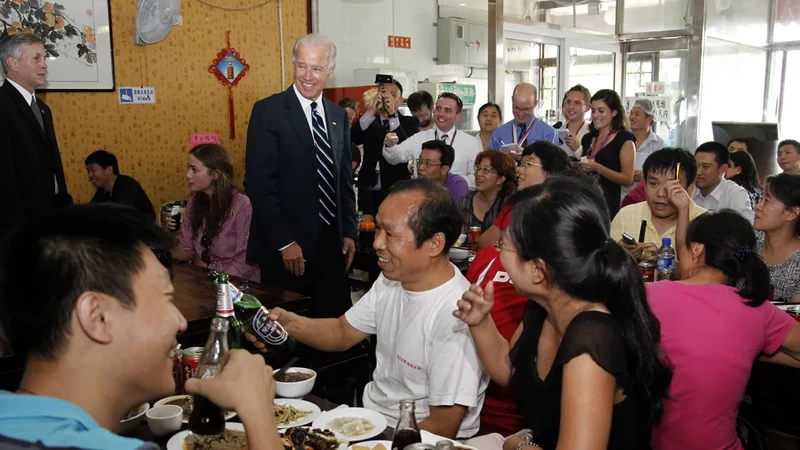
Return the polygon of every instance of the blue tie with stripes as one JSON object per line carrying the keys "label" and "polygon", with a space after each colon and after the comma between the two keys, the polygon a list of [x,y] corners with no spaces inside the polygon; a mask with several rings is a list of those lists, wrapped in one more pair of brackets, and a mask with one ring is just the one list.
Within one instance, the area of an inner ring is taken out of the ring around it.
{"label": "blue tie with stripes", "polygon": [[317,172],[319,177],[318,181],[320,209],[319,215],[326,224],[330,225],[336,216],[335,212],[336,208],[334,183],[335,185],[333,154],[329,139],[326,131],[325,124],[317,108],[317,102],[311,102],[312,114],[312,123],[314,143],[318,165]]}

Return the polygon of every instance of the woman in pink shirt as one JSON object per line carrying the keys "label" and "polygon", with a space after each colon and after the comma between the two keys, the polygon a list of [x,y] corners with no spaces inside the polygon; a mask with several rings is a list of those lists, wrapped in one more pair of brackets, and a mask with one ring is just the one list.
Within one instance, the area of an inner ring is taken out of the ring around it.
{"label": "woman in pink shirt", "polygon": [[673,367],[674,373],[661,424],[654,429],[651,442],[654,450],[735,450],[743,448],[736,432],[736,419],[754,361],[762,355],[773,355],[775,362],[800,365],[800,326],[788,315],[766,300],[770,286],[768,269],[755,250],[756,236],[748,221],[732,210],[720,210],[702,215],[691,222],[687,231],[686,244],[680,252],[681,282],[656,282],[648,287],[648,302],[660,322],[662,348]]}
{"label": "woman in pink shirt", "polygon": [[180,227],[180,245],[172,254],[178,260],[188,261],[197,266],[224,272],[230,275],[258,282],[260,278],[259,266],[246,262],[246,252],[252,215],[252,208],[249,198],[233,186],[234,173],[232,160],[223,147],[217,144],[201,144],[191,149],[187,157],[188,170],[186,176],[190,189],[194,194],[188,203]]}

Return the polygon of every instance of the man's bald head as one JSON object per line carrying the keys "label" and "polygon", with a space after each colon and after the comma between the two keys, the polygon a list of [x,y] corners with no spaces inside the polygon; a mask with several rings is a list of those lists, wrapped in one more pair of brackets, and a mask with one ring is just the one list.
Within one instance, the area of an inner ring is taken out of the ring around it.
{"label": "man's bald head", "polygon": [[533,116],[534,110],[538,103],[537,99],[538,95],[537,88],[533,84],[527,83],[520,83],[515,86],[512,96],[513,115],[518,123],[526,123],[530,121]]}

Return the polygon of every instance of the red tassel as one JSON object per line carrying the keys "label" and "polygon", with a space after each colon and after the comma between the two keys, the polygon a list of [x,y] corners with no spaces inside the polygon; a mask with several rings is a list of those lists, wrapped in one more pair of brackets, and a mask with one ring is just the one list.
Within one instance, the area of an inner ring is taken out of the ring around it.
{"label": "red tassel", "polygon": [[230,139],[235,139],[235,122],[234,103],[232,91],[232,88],[229,84],[229,106],[230,128]]}

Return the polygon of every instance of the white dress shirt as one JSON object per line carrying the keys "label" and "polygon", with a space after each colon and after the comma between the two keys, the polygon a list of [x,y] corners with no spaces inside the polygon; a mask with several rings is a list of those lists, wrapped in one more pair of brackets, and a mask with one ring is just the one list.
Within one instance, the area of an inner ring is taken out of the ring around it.
{"label": "white dress shirt", "polygon": [[[7,81],[18,90],[25,100],[26,104],[30,105],[32,100],[35,98],[35,91],[32,93],[27,90],[17,83],[10,79],[6,78]],[[56,175],[54,173],[54,193],[57,194],[59,193],[59,189]],[[38,103],[35,107],[39,108]]]}
{"label": "white dress shirt", "polygon": [[[585,121],[582,127],[578,131],[576,135],[579,146],[577,150],[573,151],[565,142],[558,145],[563,150],[570,156],[581,157],[583,153],[583,149],[580,144],[583,138],[590,130],[589,126],[591,122],[589,121]],[[569,131],[568,126],[569,122],[565,121],[559,129],[565,129]]]}
{"label": "white dress shirt", "polygon": [[391,147],[384,146],[382,152],[384,157],[389,164],[399,164],[417,159],[421,153],[422,144],[428,141],[437,139],[442,140],[443,135],[447,135],[445,142],[453,147],[455,151],[455,158],[450,172],[461,176],[465,178],[471,190],[475,189],[474,174],[474,167],[476,156],[482,151],[482,147],[472,135],[454,128],[444,133],[435,126],[428,130],[419,132],[402,142]]}
{"label": "white dress shirt", "polygon": [[707,210],[732,209],[737,212],[745,218],[752,224],[754,219],[754,213],[751,207],[749,195],[745,189],[734,182],[723,178],[720,183],[708,196],[704,196],[701,190],[696,188],[691,196],[697,205]]}
{"label": "white dress shirt", "polygon": [[[299,91],[295,85],[293,85],[294,91],[300,103],[307,120],[309,126],[309,130],[312,134],[313,139],[312,110],[311,105],[312,101],[317,103],[317,109],[322,119],[323,123],[326,123],[325,118],[325,113],[324,106],[322,102],[322,94],[315,100],[310,100],[304,97]],[[326,133],[328,132],[326,124]]]}

